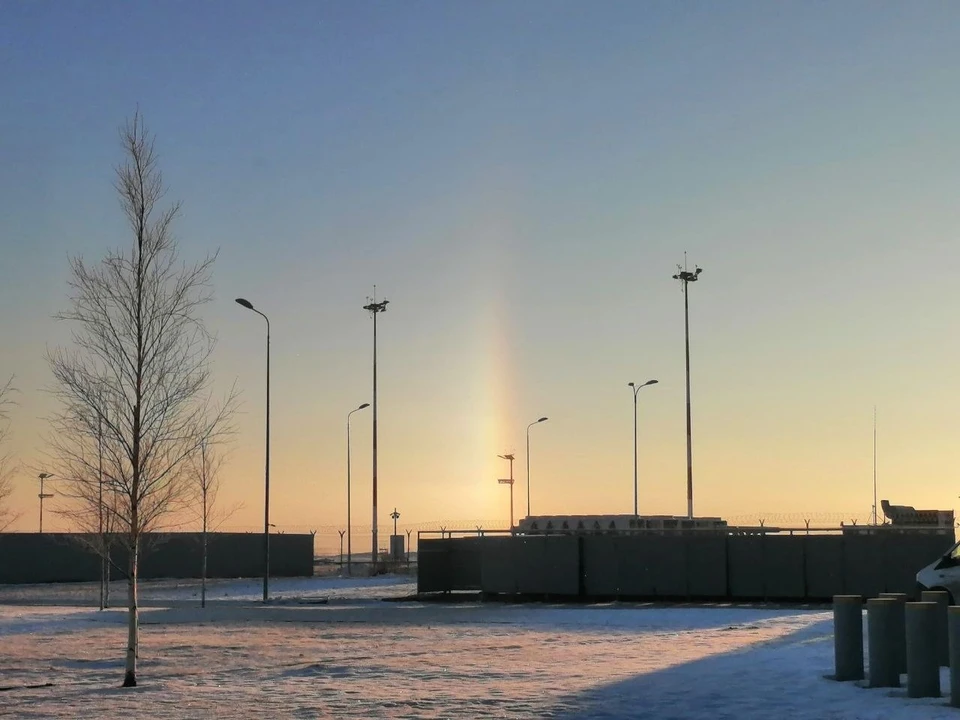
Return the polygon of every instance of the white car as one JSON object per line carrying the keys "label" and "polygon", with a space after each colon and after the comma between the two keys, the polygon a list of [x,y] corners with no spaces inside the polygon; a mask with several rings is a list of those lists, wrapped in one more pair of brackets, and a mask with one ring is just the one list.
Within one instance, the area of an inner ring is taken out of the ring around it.
{"label": "white car", "polygon": [[957,543],[940,558],[918,572],[916,578],[920,590],[946,590],[950,596],[950,605],[954,604],[956,598],[960,598],[960,543]]}

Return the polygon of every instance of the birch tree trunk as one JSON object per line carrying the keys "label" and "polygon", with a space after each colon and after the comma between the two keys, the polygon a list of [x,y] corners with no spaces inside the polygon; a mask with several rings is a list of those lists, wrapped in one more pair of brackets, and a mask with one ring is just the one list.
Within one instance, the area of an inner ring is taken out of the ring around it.
{"label": "birch tree trunk", "polygon": [[135,687],[137,683],[137,666],[139,639],[138,583],[138,572],[139,538],[134,538],[129,553],[128,598],[128,638],[125,662],[125,672],[123,687]]}

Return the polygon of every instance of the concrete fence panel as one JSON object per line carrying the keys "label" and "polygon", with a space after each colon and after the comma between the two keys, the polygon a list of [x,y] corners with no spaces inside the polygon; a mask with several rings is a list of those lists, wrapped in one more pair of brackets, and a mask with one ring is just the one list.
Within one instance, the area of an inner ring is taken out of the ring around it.
{"label": "concrete fence panel", "polygon": [[765,597],[764,574],[765,564],[764,549],[764,538],[760,536],[728,536],[728,577],[730,593],[732,597],[747,599],[761,599]]}
{"label": "concrete fence panel", "polygon": [[[845,535],[843,539],[844,593],[855,594],[870,598],[875,597],[886,589],[886,576],[885,562],[886,538],[884,534]],[[917,573],[918,567],[912,572]]]}
{"label": "concrete fence panel", "polygon": [[515,594],[519,592],[518,577],[519,571],[516,553],[521,545],[523,538],[506,536],[484,538],[481,544],[481,588],[483,592],[488,593]]}
{"label": "concrete fence panel", "polygon": [[772,599],[801,599],[806,597],[805,566],[805,536],[765,536],[764,541],[764,552],[763,573],[765,593],[764,597]]}
{"label": "concrete fence panel", "polygon": [[843,560],[843,546],[844,538],[840,536],[822,536],[810,535],[803,537],[804,547],[804,572],[806,583],[806,598],[813,600],[823,600],[844,593]]}
{"label": "concrete fence panel", "polygon": [[448,543],[454,541],[443,539],[432,539],[421,538],[418,547],[417,588],[419,593],[438,592],[446,592],[451,590],[449,563],[451,555]]}
{"label": "concrete fence panel", "polygon": [[692,598],[726,598],[728,593],[727,574],[727,548],[726,535],[690,535],[685,537],[685,551],[687,578],[687,595]]}
{"label": "concrete fence panel", "polygon": [[614,597],[621,594],[619,584],[618,564],[619,548],[622,538],[606,535],[587,535],[583,538],[583,565],[582,570],[585,592],[589,597]]}

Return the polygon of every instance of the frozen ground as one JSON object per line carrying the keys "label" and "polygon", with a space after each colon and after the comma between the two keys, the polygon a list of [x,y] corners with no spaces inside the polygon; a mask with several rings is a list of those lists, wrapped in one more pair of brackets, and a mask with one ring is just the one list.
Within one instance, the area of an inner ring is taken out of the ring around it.
{"label": "frozen ground", "polygon": [[0,587],[0,687],[11,688],[0,693],[0,716],[30,718],[118,717],[157,718],[562,718],[704,718],[917,719],[958,718],[960,712],[946,707],[945,700],[908,700],[903,690],[870,690],[822,679],[832,671],[831,614],[824,611],[738,607],[662,607],[638,605],[566,606],[380,602],[380,597],[408,595],[414,589],[408,578],[275,580],[270,589],[279,602],[267,608],[257,603],[262,588],[257,581],[214,582],[210,608],[197,608],[195,582],[145,583],[139,688],[119,689],[125,638],[123,610],[97,611],[81,604],[94,600],[97,586]]}

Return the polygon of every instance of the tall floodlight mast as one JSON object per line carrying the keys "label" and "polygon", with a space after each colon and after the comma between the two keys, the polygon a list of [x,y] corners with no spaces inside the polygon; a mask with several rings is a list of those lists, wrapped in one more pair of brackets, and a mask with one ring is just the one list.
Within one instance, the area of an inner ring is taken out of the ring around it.
{"label": "tall floodlight mast", "polygon": [[686,270],[686,252],[684,266],[677,265],[677,273],[672,278],[680,281],[684,299],[685,339],[686,379],[686,426],[687,448],[687,517],[693,519],[693,482],[692,459],[692,433],[691,410],[690,373],[689,313],[688,300],[688,284],[697,281],[702,269],[698,265],[693,272]]}

